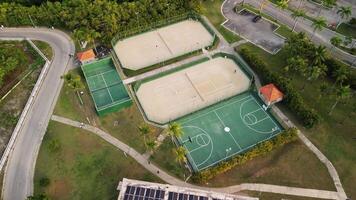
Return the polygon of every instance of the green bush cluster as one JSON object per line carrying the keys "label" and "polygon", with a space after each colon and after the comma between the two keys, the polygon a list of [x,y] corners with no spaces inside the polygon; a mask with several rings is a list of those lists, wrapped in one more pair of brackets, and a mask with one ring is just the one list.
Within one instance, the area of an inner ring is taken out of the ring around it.
{"label": "green bush cluster", "polygon": [[303,99],[298,90],[294,88],[288,79],[280,75],[269,70],[265,62],[262,61],[257,55],[253,53],[248,49],[242,48],[240,52],[241,55],[244,59],[252,68],[258,72],[262,81],[268,83],[274,83],[285,95],[283,102],[293,111],[294,111],[297,116],[305,127],[310,128],[319,123],[320,117],[315,110],[306,105]]}
{"label": "green bush cluster", "polygon": [[211,179],[217,175],[225,172],[239,165],[241,165],[254,158],[265,154],[285,144],[295,141],[297,138],[297,128],[290,128],[285,130],[281,133],[272,139],[258,144],[255,147],[248,151],[235,157],[228,161],[222,162],[214,167],[206,169],[200,172],[196,173],[192,176],[192,181],[198,183],[204,183]]}

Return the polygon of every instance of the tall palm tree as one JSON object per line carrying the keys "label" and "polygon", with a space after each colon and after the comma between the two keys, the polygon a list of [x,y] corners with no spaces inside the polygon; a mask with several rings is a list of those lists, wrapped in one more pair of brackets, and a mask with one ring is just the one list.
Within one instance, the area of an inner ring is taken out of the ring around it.
{"label": "tall palm tree", "polygon": [[186,163],[187,159],[185,155],[187,154],[187,150],[182,146],[179,147],[174,150],[175,156],[176,154],[176,159],[175,159],[178,163],[183,164],[181,163]]}
{"label": "tall palm tree", "polygon": [[288,0],[278,0],[276,4],[277,8],[279,8],[281,12],[279,13],[281,14],[283,9],[284,11],[287,7],[288,9]]}
{"label": "tall palm tree", "polygon": [[327,25],[326,20],[322,17],[317,18],[315,21],[314,21],[312,25],[313,29],[313,33],[312,38],[313,38],[317,30],[320,31]]}
{"label": "tall palm tree", "polygon": [[183,135],[183,131],[181,125],[179,123],[175,122],[174,122],[170,124],[169,124],[168,128],[168,132],[167,132],[170,137],[171,135],[172,142],[174,139],[174,137],[177,138],[182,136]]}
{"label": "tall palm tree", "polygon": [[154,140],[150,140],[146,142],[147,149],[149,150],[151,154],[153,153],[157,145],[156,141]]}
{"label": "tall palm tree", "polygon": [[141,135],[141,137],[142,135],[144,139],[144,143],[147,144],[146,141],[146,137],[150,134],[151,130],[150,128],[147,124],[143,124],[139,126],[138,129]]}
{"label": "tall palm tree", "polygon": [[330,40],[330,42],[333,46],[333,50],[335,47],[339,47],[341,45],[342,41],[342,39],[340,37],[336,36],[332,37]]}
{"label": "tall palm tree", "polygon": [[321,45],[318,46],[314,49],[312,59],[313,57],[313,61],[312,61],[314,65],[320,65],[324,63],[326,56],[326,47]]}
{"label": "tall palm tree", "polygon": [[341,20],[343,19],[347,20],[351,15],[352,14],[352,10],[351,6],[342,6],[338,9],[337,13],[341,18],[341,19],[338,24],[336,28],[341,24]]}
{"label": "tall palm tree", "polygon": [[262,12],[263,8],[268,2],[268,0],[261,0],[259,11],[260,15]]}
{"label": "tall palm tree", "polygon": [[295,10],[297,11],[293,12],[291,16],[293,16],[291,17],[295,19],[295,20],[292,30],[292,32],[295,30],[298,20],[301,16],[303,19],[306,15],[305,11],[303,10]]}
{"label": "tall palm tree", "polygon": [[343,101],[351,97],[351,90],[349,85],[345,86],[343,86],[341,85],[336,91],[336,98],[335,102],[331,108],[330,112],[329,113],[330,116],[331,114],[337,105],[340,101]]}

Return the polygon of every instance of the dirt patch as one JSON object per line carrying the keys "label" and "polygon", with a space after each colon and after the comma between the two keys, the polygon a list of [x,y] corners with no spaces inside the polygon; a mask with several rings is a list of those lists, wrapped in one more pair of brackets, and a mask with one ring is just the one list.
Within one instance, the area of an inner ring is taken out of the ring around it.
{"label": "dirt patch", "polygon": [[53,199],[68,199],[69,195],[72,191],[72,187],[70,183],[67,179],[63,178],[62,179],[56,180],[55,180],[52,182],[50,184],[48,188],[46,193],[49,193]]}

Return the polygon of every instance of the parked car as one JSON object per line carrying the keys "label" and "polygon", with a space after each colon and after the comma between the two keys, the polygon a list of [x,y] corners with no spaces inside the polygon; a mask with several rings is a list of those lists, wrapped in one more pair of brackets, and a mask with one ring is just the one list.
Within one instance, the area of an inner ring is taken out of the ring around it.
{"label": "parked car", "polygon": [[254,17],[252,21],[255,23],[256,23],[263,18],[259,15],[258,15]]}

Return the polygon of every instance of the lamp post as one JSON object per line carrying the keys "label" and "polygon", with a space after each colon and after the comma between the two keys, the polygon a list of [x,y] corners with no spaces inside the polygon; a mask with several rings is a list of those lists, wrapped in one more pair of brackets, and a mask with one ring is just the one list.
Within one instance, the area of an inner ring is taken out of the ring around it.
{"label": "lamp post", "polygon": [[226,149],[226,154],[225,159],[227,159],[228,153],[232,150],[231,147]]}

